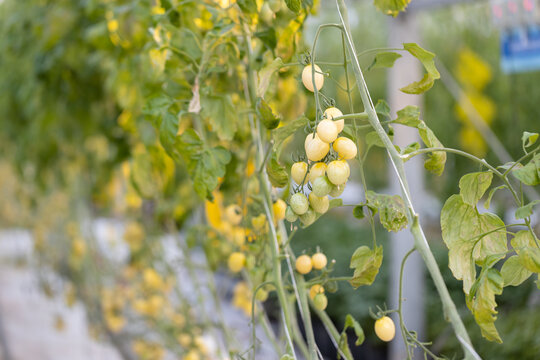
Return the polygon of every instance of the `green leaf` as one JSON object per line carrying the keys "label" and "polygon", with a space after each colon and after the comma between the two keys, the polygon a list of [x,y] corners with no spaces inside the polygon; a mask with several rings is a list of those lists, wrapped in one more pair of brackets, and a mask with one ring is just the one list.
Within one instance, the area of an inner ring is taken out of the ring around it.
{"label": "green leaf", "polygon": [[237,3],[243,12],[247,14],[253,14],[257,12],[257,5],[255,0],[237,0]]}
{"label": "green leaf", "polygon": [[276,128],[279,124],[280,120],[280,117],[274,114],[270,106],[266,102],[263,98],[258,98],[256,105],[256,112],[258,116],[266,128],[271,130]]}
{"label": "green leaf", "polygon": [[529,230],[523,230],[516,233],[511,241],[511,243],[518,256],[520,263],[528,270],[536,273],[540,273],[540,248],[537,247],[535,240]]}
{"label": "green leaf", "polygon": [[504,286],[518,286],[526,280],[532,275],[532,272],[523,266],[519,260],[518,256],[512,256],[506,260],[501,269],[501,273],[504,282]]}
{"label": "green leaf", "polygon": [[390,108],[388,104],[385,100],[381,99],[380,98],[375,106],[375,110],[377,114],[385,117],[386,118],[390,119],[391,115],[390,114]]}
{"label": "green leaf", "polygon": [[482,272],[475,285],[476,290],[467,300],[467,304],[474,316],[475,320],[480,327],[482,336],[490,341],[502,343],[502,340],[499,335],[494,323],[496,319],[497,312],[495,309],[497,305],[494,296],[502,294],[504,283],[503,278],[497,269],[490,268]]}
{"label": "green leaf", "polygon": [[365,135],[365,140],[368,147],[375,146],[382,147],[384,148],[385,146],[376,131],[371,131]]}
{"label": "green leaf", "polygon": [[357,338],[354,345],[359,346],[363,343],[365,339],[365,335],[363,330],[359,323],[348,313],[346,316],[344,327],[340,335],[338,347],[345,353],[348,349],[348,337],[346,332],[349,327],[353,329]]}
{"label": "green leaf", "polygon": [[407,7],[411,0],[374,0],[374,4],[376,8],[382,12],[387,15],[396,16]]}
{"label": "green leaf", "polygon": [[215,96],[211,95],[202,97],[201,101],[202,109],[201,115],[204,119],[208,120],[212,128],[212,131],[216,133],[220,140],[229,141],[233,139],[237,129],[237,115],[233,104],[229,95],[223,95]]}
{"label": "green leaf", "polygon": [[288,8],[295,13],[299,13],[301,9],[301,0],[285,0],[285,2]]}
{"label": "green leaf", "polygon": [[401,154],[404,155],[411,153],[420,149],[421,147],[421,145],[417,142],[415,142],[408,145],[403,150],[402,148]]}
{"label": "green leaf", "polygon": [[[419,118],[420,114],[419,108],[415,106],[407,106],[397,112],[397,118],[393,121],[396,123],[411,127],[416,127],[422,140],[427,147],[443,147],[442,143],[441,143],[429,127]],[[431,153],[430,153],[424,163],[425,168],[436,175],[441,175],[444,170],[444,168],[446,161],[446,153],[443,151],[436,151]]]}
{"label": "green leaf", "polygon": [[288,179],[288,175],[285,167],[281,165],[278,161],[277,157],[277,153],[274,151],[266,166],[267,173],[272,186],[279,188],[281,188],[287,185],[289,180]]}
{"label": "green leaf", "polygon": [[540,200],[534,200],[528,204],[517,209],[515,213],[516,220],[517,219],[523,219],[528,217],[532,215],[533,209],[533,207],[539,203],[540,203]]}
{"label": "green leaf", "polygon": [[540,184],[540,154],[537,154],[524,166],[520,164],[516,165],[514,169],[512,170],[512,174],[519,180],[525,184],[531,186],[535,186]]}
{"label": "green leaf", "polygon": [[460,193],[462,198],[465,203],[475,207],[477,203],[491,184],[493,175],[489,170],[484,172],[476,172],[464,175],[459,182]]}
{"label": "green leaf", "polygon": [[421,94],[425,92],[430,89],[433,85],[435,80],[440,78],[440,74],[436,68],[434,61],[435,54],[432,53],[422,48],[415,43],[404,43],[403,45],[404,49],[419,60],[425,68],[427,72],[420,81],[414,82],[410,84],[405,87],[400,89],[402,92],[410,94]]}
{"label": "green leaf", "polygon": [[159,131],[159,135],[160,141],[167,153],[171,155],[171,157],[174,152],[174,145],[176,141],[176,136],[178,132],[178,117],[168,112],[162,117]]}
{"label": "green leaf", "polygon": [[258,74],[257,97],[263,97],[267,90],[270,83],[271,78],[274,73],[280,69],[283,65],[282,59],[278,57],[259,71]]}
{"label": "green leaf", "polygon": [[218,178],[224,176],[226,171],[226,165],[231,161],[231,153],[222,147],[206,148],[197,133],[192,129],[188,129],[181,135],[176,143],[177,149],[182,156],[187,165],[188,172],[194,184],[194,188],[198,195],[204,198],[212,198],[212,191],[218,186]]}
{"label": "green leaf", "polygon": [[381,245],[372,250],[366,246],[361,246],[356,249],[351,258],[350,268],[354,269],[354,273],[353,277],[349,282],[355,289],[362,285],[371,285],[375,279],[383,260],[383,249]]}
{"label": "green leaf", "polygon": [[528,147],[534,144],[538,140],[539,134],[537,133],[533,133],[527,132],[525,131],[522,136],[522,143],[524,147]]}
{"label": "green leaf", "polygon": [[372,69],[382,68],[384,67],[389,68],[393,66],[395,61],[401,57],[402,57],[402,55],[394,52],[380,52],[382,53],[377,53],[373,61],[367,69],[368,71]]}
{"label": "green leaf", "polygon": [[310,122],[306,117],[302,116],[301,117],[290,122],[281,127],[278,128],[272,131],[272,136],[276,147],[280,146],[282,142],[290,136],[294,134],[298,129],[302,128]]}
{"label": "green leaf", "polygon": [[463,281],[464,292],[468,294],[476,275],[475,263],[482,265],[491,254],[502,259],[507,249],[506,232],[503,221],[494,214],[488,213],[480,214],[476,208],[464,202],[461,195],[452,195],[445,203],[441,212],[441,219],[442,237],[449,250],[449,266],[455,278]]}
{"label": "green leaf", "polygon": [[254,33],[254,36],[260,39],[262,42],[268,49],[272,51],[276,48],[277,44],[277,40],[276,33],[274,28],[267,28],[267,29],[260,31]]}
{"label": "green leaf", "polygon": [[397,232],[406,227],[408,223],[407,214],[407,209],[402,198],[398,195],[378,194],[372,191],[368,191],[366,194],[367,203],[378,210],[381,224],[389,231]]}

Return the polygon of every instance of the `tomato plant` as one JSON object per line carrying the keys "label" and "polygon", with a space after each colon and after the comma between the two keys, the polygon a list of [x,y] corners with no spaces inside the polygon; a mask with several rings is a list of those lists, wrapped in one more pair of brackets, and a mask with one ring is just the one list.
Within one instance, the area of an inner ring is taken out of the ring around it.
{"label": "tomato plant", "polygon": [[[383,229],[396,232],[408,228],[414,238],[414,247],[403,259],[401,271],[410,253],[419,251],[437,290],[444,312],[467,359],[478,357],[433,256],[409,190],[404,163],[416,156],[426,154],[425,168],[437,176],[444,171],[448,153],[462,156],[478,165],[479,171],[464,175],[459,182],[459,193],[448,198],[441,212],[442,237],[448,249],[449,265],[455,278],[462,281],[466,303],[486,340],[503,342],[495,326],[496,295],[540,273],[539,242],[530,221],[538,199],[526,199],[521,188],[540,185],[538,133],[524,132],[522,139],[523,156],[517,161],[497,166],[466,152],[445,147],[422,119],[418,107],[406,106],[393,120],[385,100],[373,102],[358,57],[373,56],[371,69],[390,68],[403,53],[416,58],[426,70],[422,78],[399,90],[408,94],[423,94],[441,77],[434,63],[434,54],[411,42],[397,48],[358,52],[350,29],[345,1],[336,0],[337,23],[320,25],[311,46],[304,45],[301,31],[306,18],[317,9],[318,1],[196,1],[114,2],[95,0],[82,3],[63,3],[52,8],[33,0],[31,11],[21,2],[7,0],[2,3],[1,26],[6,39],[0,42],[2,68],[15,70],[2,72],[0,88],[13,89],[2,100],[2,149],[21,184],[19,190],[31,213],[24,225],[31,228],[38,257],[64,277],[66,298],[81,300],[93,315],[91,324],[116,343],[128,338],[131,350],[144,359],[160,359],[166,350],[186,359],[213,358],[229,353],[257,358],[256,323],[264,328],[280,358],[319,358],[311,316],[320,317],[341,358],[352,359],[346,332],[352,328],[359,346],[366,338],[360,325],[351,315],[346,316],[341,334],[327,314],[328,294],[337,291],[337,282],[346,282],[354,289],[374,283],[383,261],[383,251],[375,232],[376,214]],[[350,249],[351,258],[328,261],[325,253],[304,248],[298,258],[290,245],[296,233],[343,203],[341,197],[351,177],[359,178],[365,201],[353,205],[352,215],[370,225],[374,244]],[[253,338],[247,349],[238,350],[223,318],[213,273],[224,270],[236,280],[231,303],[252,319]],[[126,243],[127,255],[120,260],[106,255],[85,225],[96,211],[121,218],[126,224],[121,233],[111,235]],[[401,187],[401,194],[379,194],[367,188],[366,161],[376,147],[385,151]],[[404,324],[401,293],[397,309],[380,311],[374,332],[385,342],[394,339],[395,325],[387,314],[395,311],[410,359],[414,348],[420,348],[429,357],[440,358]],[[194,301],[181,292],[167,246],[177,247],[191,279],[203,272],[209,282],[207,290],[196,284]],[[516,205],[515,221],[507,224],[493,212],[482,212],[477,208],[482,197],[487,211],[492,198],[501,191],[508,191]],[[334,31],[342,46],[337,62],[319,61],[317,44],[321,31]],[[393,143],[393,124],[413,127],[423,141],[400,148]],[[276,301],[281,337],[272,330],[261,302]],[[396,15],[406,7],[409,1],[374,1],[385,14]],[[343,105],[325,94],[329,80],[348,95]],[[290,164],[284,160],[287,145],[295,134],[303,139]],[[348,263],[352,273],[343,277],[333,276],[335,261]],[[203,309],[205,295],[216,309],[216,320]],[[132,334],[128,327],[139,323],[150,336]],[[203,263],[195,263],[190,254],[200,250]],[[174,245],[167,245],[163,235],[175,236]],[[343,71],[344,78],[335,78],[334,67]],[[214,337],[213,351],[206,336]]]}

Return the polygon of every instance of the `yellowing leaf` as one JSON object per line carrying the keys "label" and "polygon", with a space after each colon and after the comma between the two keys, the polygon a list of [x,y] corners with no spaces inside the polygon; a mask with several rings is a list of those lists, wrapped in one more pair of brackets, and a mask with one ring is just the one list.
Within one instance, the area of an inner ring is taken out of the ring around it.
{"label": "yellowing leaf", "polygon": [[366,195],[366,199],[369,206],[378,210],[381,224],[389,231],[397,232],[406,227],[408,223],[407,214],[407,209],[401,197],[397,195],[378,194],[372,191],[368,191]]}
{"label": "yellowing leaf", "polygon": [[460,193],[464,202],[472,206],[476,206],[477,203],[491,184],[492,179],[493,175],[489,170],[485,172],[476,172],[467,174],[462,177],[459,182]]}
{"label": "yellowing leaf", "polygon": [[387,15],[396,16],[407,7],[411,0],[374,0],[374,4],[376,8],[382,12]]}
{"label": "yellowing leaf", "polygon": [[366,246],[362,246],[357,248],[351,257],[350,268],[354,269],[354,273],[353,278],[349,281],[352,286],[356,288],[362,285],[371,285],[375,279],[383,260],[383,249],[381,245],[372,250]]}

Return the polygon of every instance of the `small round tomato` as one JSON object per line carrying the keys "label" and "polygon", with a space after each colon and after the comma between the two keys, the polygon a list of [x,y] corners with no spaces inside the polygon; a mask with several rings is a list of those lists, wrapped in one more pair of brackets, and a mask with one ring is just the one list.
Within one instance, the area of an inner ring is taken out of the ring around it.
{"label": "small round tomato", "polygon": [[296,269],[299,273],[304,275],[309,273],[312,269],[312,263],[311,258],[307,255],[302,255],[298,257],[296,261],[295,266]]}
{"label": "small round tomato", "polygon": [[330,143],[337,139],[338,133],[338,128],[334,121],[327,119],[320,121],[318,125],[317,126],[317,134],[321,140],[327,143]]}
{"label": "small round tomato", "polygon": [[240,272],[244,267],[246,263],[246,255],[240,252],[234,252],[229,256],[228,261],[228,266],[231,272],[236,273]]}
{"label": "small round tomato", "polygon": [[307,158],[311,161],[319,161],[325,157],[329,151],[330,148],[328,143],[326,143],[317,136],[312,139],[307,143],[306,152]]}
{"label": "small round tomato", "polygon": [[302,215],[299,216],[300,220],[304,226],[308,226],[312,224],[316,219],[317,217],[315,212],[312,208],[308,208],[308,211]]}
{"label": "small round tomato", "polygon": [[333,149],[337,152],[339,157],[346,160],[352,159],[356,156],[357,152],[357,147],[354,142],[350,139],[345,137],[338,137],[333,144]]}
{"label": "small round tomato", "polygon": [[285,213],[285,217],[288,222],[292,223],[296,221],[298,219],[298,215],[294,212],[290,206],[288,206]]}
{"label": "small round tomato", "polygon": [[282,0],[269,0],[268,3],[271,9],[274,13],[278,12],[281,8],[281,6]]}
{"label": "small round tomato", "polygon": [[302,184],[302,183],[306,177],[307,170],[308,168],[308,164],[304,162],[297,162],[292,165],[291,170],[291,177],[293,178],[294,182],[298,184]]}
{"label": "small round tomato", "polygon": [[[309,65],[305,66],[302,73],[302,81],[304,85],[309,91],[314,92],[313,80],[312,75],[312,67],[310,63]],[[314,67],[315,74],[314,72],[315,84],[318,91],[323,87],[324,81],[324,76],[319,66],[315,64]]]}
{"label": "small round tomato", "polygon": [[330,192],[329,195],[333,197],[339,197],[343,192],[345,188],[346,184],[345,183],[341,185],[334,186]]}
{"label": "small round tomato", "polygon": [[284,219],[287,206],[287,205],[282,199],[278,199],[273,205],[273,209],[275,220],[279,221]]}
{"label": "small round tomato", "polygon": [[320,270],[324,268],[327,264],[327,258],[324,254],[319,252],[312,255],[312,260],[313,268],[317,270]]}
{"label": "small round tomato", "polygon": [[325,310],[328,304],[328,302],[327,297],[323,294],[319,293],[314,297],[313,301],[315,308],[322,311],[323,310]]}
{"label": "small round tomato", "polygon": [[256,299],[257,300],[263,302],[267,300],[268,298],[268,290],[267,292],[264,288],[260,288],[257,292],[255,297]]}
{"label": "small round tomato", "polygon": [[271,24],[275,17],[274,13],[270,7],[268,3],[264,3],[261,8],[259,16],[262,21],[267,24]]}
{"label": "small round tomato", "polygon": [[314,284],[316,285],[311,286],[309,293],[310,298],[313,300],[317,294],[325,293],[324,292],[325,290],[323,286],[319,284]]}
{"label": "small round tomato", "polygon": [[324,176],[326,171],[327,165],[323,162],[318,162],[314,164],[313,165],[309,170],[308,177],[309,181],[313,184],[314,181],[319,177]]}
{"label": "small round tomato", "polygon": [[328,196],[319,197],[317,196],[312,192],[308,195],[309,202],[314,211],[320,214],[323,214],[327,212],[329,208],[329,200]]}
{"label": "small round tomato", "polygon": [[242,219],[242,210],[239,205],[232,204],[234,205],[229,205],[225,210],[225,215],[228,222],[234,225],[239,225]]}
{"label": "small round tomato", "polygon": [[[338,108],[334,107],[330,107],[325,110],[324,115],[326,119],[332,119],[343,116],[343,114]],[[335,120],[334,122],[336,125],[339,134],[342,130],[343,132],[344,124],[344,119],[339,119],[341,120]]]}
{"label": "small round tomato", "polygon": [[309,205],[309,204],[308,200],[304,194],[300,193],[293,194],[290,200],[290,205],[295,214],[299,215],[303,215],[304,214],[308,211]]}
{"label": "small round tomato", "polygon": [[346,161],[342,160],[336,160],[329,163],[327,169],[327,175],[329,180],[335,185],[340,185],[345,184],[350,174],[350,168]]}
{"label": "small round tomato", "polygon": [[255,231],[261,231],[265,228],[266,224],[266,218],[265,214],[262,214],[262,213],[257,216],[252,218],[251,221],[252,226]]}
{"label": "small round tomato", "polygon": [[312,182],[312,186],[313,192],[316,196],[322,197],[327,195],[330,194],[335,187],[329,180],[326,176],[322,176],[317,178]]}
{"label": "small round tomato", "polygon": [[389,316],[384,316],[375,321],[375,327],[374,325],[376,335],[383,341],[388,342],[394,338],[395,334],[395,326],[393,321]]}

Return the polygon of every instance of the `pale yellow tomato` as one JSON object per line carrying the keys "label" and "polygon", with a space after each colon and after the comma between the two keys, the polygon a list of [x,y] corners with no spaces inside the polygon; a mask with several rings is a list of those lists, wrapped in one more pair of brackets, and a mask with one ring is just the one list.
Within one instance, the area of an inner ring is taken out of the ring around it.
{"label": "pale yellow tomato", "polygon": [[316,285],[311,286],[309,293],[310,298],[313,300],[317,294],[324,293],[324,291],[325,291],[323,286],[319,284],[314,284]]}
{"label": "pale yellow tomato", "polygon": [[[324,115],[327,119],[332,119],[343,116],[343,114],[338,108],[334,107],[330,107],[325,110]],[[339,119],[341,120],[335,120],[334,123],[336,124],[339,134],[344,128],[344,119]]]}
{"label": "pale yellow tomato", "polygon": [[292,165],[291,170],[291,175],[295,183],[300,184],[303,182],[307,172],[308,166],[308,164],[304,162],[297,162]]}
{"label": "pale yellow tomato", "polygon": [[331,142],[335,141],[338,135],[338,129],[337,125],[333,120],[325,119],[321,121],[320,121],[318,125],[317,126],[317,134],[321,140],[327,143],[331,143]]}
{"label": "pale yellow tomato", "polygon": [[327,165],[323,162],[317,162],[310,168],[308,176],[308,180],[312,183],[318,178],[324,176],[326,171]]}
{"label": "pale yellow tomato", "polygon": [[333,144],[333,149],[337,152],[339,157],[346,160],[352,159],[356,156],[357,152],[357,148],[355,143],[351,139],[344,137],[337,138]]}
{"label": "pale yellow tomato", "polygon": [[282,220],[285,218],[285,214],[287,206],[287,205],[282,199],[278,199],[273,205],[273,210],[275,218],[278,221]]}
{"label": "pale yellow tomato", "polygon": [[234,273],[237,273],[241,271],[244,267],[246,263],[246,255],[240,252],[234,252],[229,256],[228,261],[228,266],[230,271]]}
{"label": "pale yellow tomato", "polygon": [[386,342],[390,341],[394,338],[395,334],[395,326],[393,321],[389,316],[384,316],[375,321],[375,332],[378,337],[382,340]]}
{"label": "pale yellow tomato", "polygon": [[312,255],[312,260],[313,268],[317,270],[320,270],[324,268],[327,264],[327,258],[324,254],[319,252]]}
{"label": "pale yellow tomato", "polygon": [[311,161],[319,161],[325,157],[328,153],[330,148],[328,143],[326,143],[317,137],[316,137],[310,141],[307,146],[306,151],[307,158]]}
{"label": "pale yellow tomato", "polygon": [[312,263],[311,258],[307,255],[302,255],[297,258],[295,265],[296,269],[299,273],[304,275],[309,273],[312,269]]}
{"label": "pale yellow tomato", "polygon": [[242,211],[239,205],[229,205],[225,210],[225,214],[226,218],[231,224],[236,225],[240,224],[240,223],[242,219]]}
{"label": "pale yellow tomato", "polygon": [[320,214],[323,214],[327,212],[329,208],[329,200],[328,196],[319,197],[317,196],[312,192],[311,192],[308,197],[310,205],[314,211]]}
{"label": "pale yellow tomato", "polygon": [[328,164],[327,169],[327,176],[330,181],[335,185],[341,185],[346,183],[350,174],[350,168],[348,164],[345,160],[334,160]]}
{"label": "pale yellow tomato", "polygon": [[[312,65],[308,65],[304,67],[302,74],[302,81],[304,85],[309,91],[314,92],[313,80],[312,75]],[[314,75],[316,88],[319,90],[323,87],[324,81],[324,76],[319,66],[315,64],[314,67],[315,73]]]}

